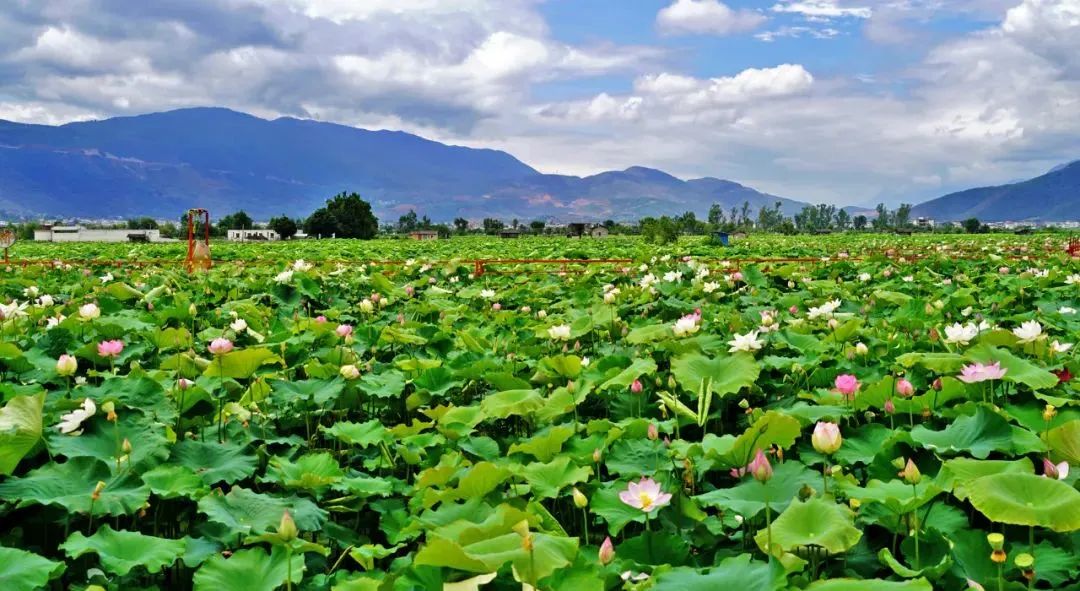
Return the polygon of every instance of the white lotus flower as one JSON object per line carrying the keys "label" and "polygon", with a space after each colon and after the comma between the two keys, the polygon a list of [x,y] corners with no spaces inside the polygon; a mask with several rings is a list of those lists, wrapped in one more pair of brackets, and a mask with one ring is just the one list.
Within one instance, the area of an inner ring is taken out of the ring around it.
{"label": "white lotus flower", "polygon": [[359,304],[360,309],[365,313],[371,313],[374,309],[374,305],[370,299],[363,299]]}
{"label": "white lotus flower", "polygon": [[28,306],[27,301],[20,304],[17,300],[13,300],[10,304],[0,304],[0,319],[10,319],[27,316],[26,310]]}
{"label": "white lotus flower", "polygon": [[944,327],[945,333],[944,343],[953,344],[968,345],[970,341],[977,337],[979,333],[978,327],[971,323],[963,324],[955,323],[955,324]]}
{"label": "white lotus flower", "polygon": [[82,434],[81,424],[96,413],[96,405],[91,399],[86,398],[83,402],[82,406],[69,413],[62,416],[58,427],[61,433],[68,434],[75,436]]}
{"label": "white lotus flower", "polygon": [[684,316],[677,321],[673,327],[673,332],[678,338],[696,333],[700,328],[699,323],[700,317],[697,313]]}
{"label": "white lotus flower", "polygon": [[682,272],[670,271],[664,274],[664,281],[669,282],[674,282],[681,281],[683,275]]}
{"label": "white lotus flower", "polygon": [[294,271],[303,272],[310,270],[312,268],[312,264],[307,262],[303,259],[298,259],[293,263],[292,268]]}
{"label": "white lotus flower", "polygon": [[246,321],[242,318],[238,318],[229,325],[232,330],[237,333],[242,333],[248,329],[248,325]]}
{"label": "white lotus flower", "polygon": [[1058,313],[1064,315],[1071,315],[1076,313],[1075,309],[1067,306],[1063,306],[1059,308]]}
{"label": "white lotus flower", "polygon": [[274,281],[280,284],[288,283],[291,279],[293,275],[293,270],[285,270],[278,274],[274,277]]}
{"label": "white lotus flower", "polygon": [[716,282],[707,282],[703,284],[703,291],[708,294],[715,292],[716,290],[720,288],[720,284]]}
{"label": "white lotus flower", "polygon": [[484,289],[480,291],[480,296],[485,299],[492,299],[496,297],[496,291],[489,289]]}
{"label": "white lotus flower", "polygon": [[102,283],[106,283],[110,282],[114,280],[114,276],[110,273],[112,272],[107,272],[106,274],[100,277],[99,278]]}
{"label": "white lotus flower", "polygon": [[1037,321],[1031,320],[1023,323],[1011,331],[1018,337],[1021,344],[1030,343],[1043,337],[1042,328],[1041,324]]}
{"label": "white lotus flower", "polygon": [[811,319],[815,319],[819,317],[831,317],[835,311],[841,306],[841,300],[836,299],[827,301],[820,306],[808,308],[808,317]]}
{"label": "white lotus flower", "polygon": [[872,276],[868,273],[864,272],[858,276],[859,281],[863,282],[867,282],[871,280]]}
{"label": "white lotus flower", "polygon": [[620,292],[619,288],[612,288],[604,293],[603,299],[605,303],[610,304],[615,302]]}
{"label": "white lotus flower", "polygon": [[571,329],[570,325],[556,325],[548,328],[549,337],[554,340],[566,340],[570,339]]}
{"label": "white lotus flower", "polygon": [[51,307],[55,304],[55,300],[51,295],[45,294],[37,299],[37,303],[39,306],[44,308]]}
{"label": "white lotus flower", "polygon": [[765,343],[758,339],[759,331],[752,331],[744,335],[735,334],[733,339],[727,343],[730,345],[729,352],[743,351],[748,352],[760,350]]}
{"label": "white lotus flower", "polygon": [[640,281],[640,286],[643,288],[647,288],[657,282],[657,278],[653,274],[649,273],[642,277]]}
{"label": "white lotus flower", "polygon": [[63,315],[59,315],[55,317],[49,317],[46,321],[46,330],[51,329],[56,327],[67,318]]}
{"label": "white lotus flower", "polygon": [[1062,343],[1055,339],[1050,346],[1051,350],[1055,353],[1064,353],[1070,350],[1074,345],[1070,343]]}
{"label": "white lotus flower", "polygon": [[24,296],[31,299],[37,297],[39,293],[39,290],[37,286],[30,286],[22,290]]}
{"label": "white lotus flower", "polygon": [[1071,285],[1080,284],[1080,274],[1074,274],[1067,276],[1065,282],[1067,285]]}

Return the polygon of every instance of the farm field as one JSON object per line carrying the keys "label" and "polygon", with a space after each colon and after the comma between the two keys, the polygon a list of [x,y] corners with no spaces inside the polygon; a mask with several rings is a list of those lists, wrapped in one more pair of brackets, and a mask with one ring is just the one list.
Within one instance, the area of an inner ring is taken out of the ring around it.
{"label": "farm field", "polygon": [[[928,591],[934,589],[1080,589],[1080,360],[1080,260],[1067,257],[1061,235],[896,236],[835,234],[815,237],[751,236],[725,249],[698,237],[659,247],[633,237],[335,241],[213,245],[214,268],[188,275],[182,265],[186,244],[15,244],[0,289],[0,590],[392,591],[551,590]],[[520,263],[520,259],[605,259],[605,263]]]}

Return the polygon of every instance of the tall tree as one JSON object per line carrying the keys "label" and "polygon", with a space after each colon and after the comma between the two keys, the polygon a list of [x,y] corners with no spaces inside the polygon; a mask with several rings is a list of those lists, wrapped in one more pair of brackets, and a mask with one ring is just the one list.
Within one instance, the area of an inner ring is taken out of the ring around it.
{"label": "tall tree", "polygon": [[268,227],[277,233],[282,240],[287,240],[296,234],[298,230],[298,226],[296,221],[284,215],[271,218],[268,223]]}
{"label": "tall tree", "polygon": [[418,226],[418,217],[415,211],[411,210],[407,213],[399,217],[397,228],[399,232],[410,232],[416,230]]}
{"label": "tall tree", "polygon": [[707,217],[708,223],[715,227],[721,226],[724,222],[725,217],[722,206],[718,203],[714,202],[710,207]]}
{"label": "tall tree", "polygon": [[868,221],[865,215],[860,214],[854,217],[852,221],[854,229],[858,231],[861,231],[865,229]]}
{"label": "tall tree", "polygon": [[464,218],[458,217],[453,221],[454,227],[457,233],[462,234],[467,233],[469,226],[469,221]]}
{"label": "tall tree", "polygon": [[305,223],[305,232],[311,235],[320,235],[324,236],[335,234],[339,238],[372,239],[378,234],[378,221],[372,212],[370,204],[360,198],[356,192],[348,194],[343,192],[326,201],[326,206],[315,211]]}
{"label": "tall tree", "polygon": [[910,222],[910,216],[912,205],[905,203],[900,205],[893,215],[895,226],[898,228],[904,228],[908,226]]}

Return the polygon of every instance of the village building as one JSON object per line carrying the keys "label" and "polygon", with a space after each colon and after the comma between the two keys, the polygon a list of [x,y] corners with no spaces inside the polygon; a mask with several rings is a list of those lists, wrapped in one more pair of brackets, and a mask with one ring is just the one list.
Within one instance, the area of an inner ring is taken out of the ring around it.
{"label": "village building", "polygon": [[48,242],[160,242],[164,241],[158,229],[135,229],[119,228],[105,229],[87,228],[77,225],[66,226],[62,225],[44,225],[34,231],[34,240]]}
{"label": "village building", "polygon": [[273,229],[228,229],[226,235],[227,240],[244,242],[249,241],[275,241],[280,240],[279,234]]}
{"label": "village building", "polygon": [[438,232],[433,230],[416,230],[409,233],[409,238],[415,240],[434,240],[438,239]]}

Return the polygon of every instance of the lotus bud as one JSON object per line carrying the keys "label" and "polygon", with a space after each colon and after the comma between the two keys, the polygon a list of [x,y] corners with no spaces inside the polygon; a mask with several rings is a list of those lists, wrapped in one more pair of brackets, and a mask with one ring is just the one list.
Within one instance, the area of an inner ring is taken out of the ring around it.
{"label": "lotus bud", "polygon": [[94,502],[100,499],[101,494],[107,485],[104,481],[98,481],[93,490],[91,497]]}
{"label": "lotus bud", "polygon": [[935,343],[940,340],[940,333],[936,327],[931,327],[929,331],[929,340]]}
{"label": "lotus bud", "polygon": [[894,468],[900,469],[904,468],[906,462],[905,458],[901,456],[896,458],[891,462]]}
{"label": "lotus bud", "polygon": [[600,449],[601,448],[595,448],[592,454],[592,459],[594,463],[598,463],[601,461],[602,457],[602,453]]}
{"label": "lotus bud", "polygon": [[924,304],[924,314],[928,316],[933,314],[935,310],[933,306],[929,303]]}
{"label": "lotus bud", "polygon": [[566,388],[568,392],[572,394],[576,392],[577,386],[576,388],[576,383],[572,380],[571,380],[567,382]]}
{"label": "lotus bud", "polygon": [[827,456],[832,454],[839,450],[842,444],[842,437],[838,425],[834,423],[821,421],[817,423],[812,435],[812,443],[814,448],[817,452]]}
{"label": "lotus bud", "polygon": [[828,327],[832,330],[834,330],[838,327],[839,323],[835,318],[830,318],[827,323]]}
{"label": "lotus bud", "polygon": [[116,422],[117,418],[117,414],[115,411],[115,404],[111,401],[107,401],[109,402],[104,403],[101,408],[106,412],[106,417],[108,421],[112,422]]}
{"label": "lotus bud", "polygon": [[578,489],[575,486],[572,490],[572,496],[574,504],[577,508],[584,509],[588,504],[588,500],[586,496]]}
{"label": "lotus bud", "polygon": [[934,380],[932,384],[932,388],[936,391],[940,392],[942,390],[943,384],[942,379],[939,377]]}
{"label": "lotus bud", "polygon": [[738,405],[741,409],[745,410],[750,408],[750,404],[747,399],[744,398],[739,401]]}
{"label": "lotus bud", "polygon": [[632,383],[630,387],[631,392],[635,394],[639,394],[642,392],[643,388],[641,381],[636,378]]}
{"label": "lotus bud", "polygon": [[78,366],[77,359],[73,356],[65,354],[60,356],[56,364],[56,370],[57,374],[63,377],[68,377],[75,374],[77,372]]}
{"label": "lotus bud", "polygon": [[762,483],[768,482],[773,476],[773,470],[769,461],[763,452],[759,449],[753,461],[746,467],[755,479]]}
{"label": "lotus bud", "polygon": [[192,381],[184,378],[179,378],[177,381],[177,388],[182,391],[187,390],[195,384]]}
{"label": "lotus bud", "polygon": [[603,565],[609,564],[615,557],[615,550],[611,538],[608,536],[601,545],[599,549],[598,558],[599,562]]}
{"label": "lotus bud", "polygon": [[668,388],[671,390],[675,390],[677,385],[676,381],[673,375],[669,375],[667,380],[668,384]]}
{"label": "lotus bud", "polygon": [[298,534],[298,529],[293,519],[287,509],[283,514],[278,527],[277,532],[278,535],[283,541],[288,542],[297,538]]}
{"label": "lotus bud", "polygon": [[855,350],[858,355],[863,356],[868,355],[868,347],[864,343],[860,342],[855,345]]}
{"label": "lotus bud", "polygon": [[917,485],[921,480],[921,474],[916,465],[911,459],[908,459],[904,468],[898,475],[904,479],[908,484]]}
{"label": "lotus bud", "polygon": [[1042,416],[1045,422],[1049,422],[1053,420],[1057,415],[1057,411],[1055,406],[1051,404],[1047,404],[1044,409]]}
{"label": "lotus bud", "polygon": [[905,398],[911,397],[914,393],[914,387],[911,382],[906,379],[902,378],[897,381],[895,387],[897,394]]}
{"label": "lotus bud", "polygon": [[191,317],[197,316],[197,307],[192,303],[190,303],[188,308],[188,312],[189,316],[193,316]]}
{"label": "lotus bud", "polygon": [[344,365],[340,368],[339,372],[342,378],[349,380],[354,380],[360,377],[360,372],[358,368],[354,365],[348,364],[350,365]]}
{"label": "lotus bud", "polygon": [[929,419],[931,416],[931,411],[929,407],[928,406],[924,406],[921,411],[921,415],[924,420]]}
{"label": "lotus bud", "polygon": [[122,443],[121,449],[124,454],[131,454],[133,449],[132,445],[129,439],[125,438]]}
{"label": "lotus bud", "polygon": [[658,428],[655,423],[650,423],[647,430],[647,435],[648,439],[653,440],[657,440],[659,436]]}

